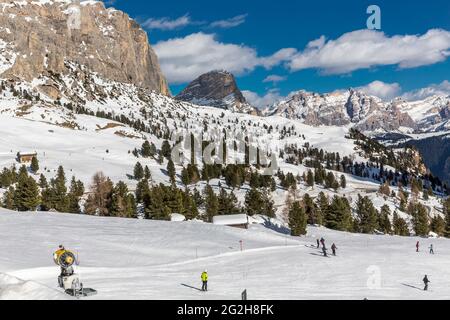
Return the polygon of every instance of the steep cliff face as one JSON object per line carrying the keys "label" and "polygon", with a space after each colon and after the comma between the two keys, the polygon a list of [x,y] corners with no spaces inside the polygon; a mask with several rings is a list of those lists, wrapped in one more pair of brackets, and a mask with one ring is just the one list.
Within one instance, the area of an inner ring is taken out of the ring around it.
{"label": "steep cliff face", "polygon": [[0,0],[0,78],[18,78],[27,82],[47,74],[66,74],[71,71],[66,67],[66,62],[73,62],[85,66],[91,71],[97,73],[106,79],[124,83],[129,83],[168,95],[169,91],[166,81],[160,69],[157,57],[150,46],[146,32],[125,13],[112,9],[106,9],[103,3],[98,1],[38,0]]}
{"label": "steep cliff face", "polygon": [[199,105],[215,107],[242,113],[256,114],[257,110],[248,103],[237,85],[235,78],[231,73],[224,71],[213,71],[202,75],[189,84],[180,94],[176,96],[177,100],[188,102]]}

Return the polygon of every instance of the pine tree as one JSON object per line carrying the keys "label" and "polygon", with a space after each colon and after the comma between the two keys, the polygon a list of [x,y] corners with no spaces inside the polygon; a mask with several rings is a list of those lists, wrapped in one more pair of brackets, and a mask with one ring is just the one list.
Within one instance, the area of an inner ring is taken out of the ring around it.
{"label": "pine tree", "polygon": [[140,180],[144,178],[144,170],[140,162],[137,162],[134,168],[134,177],[136,180]]}
{"label": "pine tree", "polygon": [[115,187],[113,188],[111,196],[111,200],[109,204],[109,209],[110,215],[116,217],[131,218],[136,216],[135,205],[135,201],[134,197],[129,193],[127,185],[123,182],[119,181]]}
{"label": "pine tree", "polygon": [[[67,195],[66,179],[63,167],[58,167],[58,172],[55,178],[50,180],[50,184],[47,184],[46,188],[42,190],[42,197],[41,210],[45,211],[54,210],[61,212],[69,212],[69,204],[70,200],[68,194]],[[43,180],[42,182],[43,186],[45,183]]]}
{"label": "pine tree", "polygon": [[335,185],[336,179],[333,173],[332,172],[328,172],[327,177],[326,175],[325,186],[328,190],[329,189],[333,188]]}
{"label": "pine tree", "polygon": [[446,226],[445,221],[441,216],[436,216],[432,218],[430,226],[431,230],[432,231],[438,235],[440,236],[444,236],[445,234],[445,230]]}
{"label": "pine tree", "polygon": [[167,166],[167,171],[172,185],[175,185],[176,179],[176,172],[174,162],[170,159]]}
{"label": "pine tree", "polygon": [[151,181],[152,177],[151,171],[150,170],[148,166],[145,166],[144,173],[144,179],[148,181]]}
{"label": "pine tree", "polygon": [[76,181],[75,177],[72,177],[72,178],[68,195],[67,194],[68,200],[68,211],[66,212],[73,213],[80,213],[80,209],[79,202],[84,193],[84,186],[82,182],[80,181]]}
{"label": "pine tree", "polygon": [[148,180],[142,179],[144,180],[139,181],[137,185],[135,195],[136,193],[136,201],[137,203],[141,203],[144,201],[144,197],[149,195],[150,191]]}
{"label": "pine tree", "polygon": [[217,215],[218,213],[219,208],[219,204],[218,199],[213,190],[211,186],[207,185],[205,189],[205,207],[206,217],[208,222],[212,222],[213,217]]}
{"label": "pine tree", "polygon": [[10,186],[6,192],[4,193],[3,198],[2,206],[7,209],[11,210],[15,210],[16,208],[14,200],[15,198],[15,190],[13,186]]}
{"label": "pine tree", "polygon": [[229,203],[229,196],[225,189],[221,188],[221,189],[218,196],[218,214],[221,215],[226,215],[234,213],[234,205],[233,203]]}
{"label": "pine tree", "polygon": [[14,193],[14,207],[19,211],[35,211],[40,202],[38,185],[34,179],[26,174],[20,173],[18,179],[16,189]]}
{"label": "pine tree", "polygon": [[356,212],[359,220],[359,231],[366,234],[370,234],[374,232],[378,227],[378,213],[374,206],[372,201],[367,197],[363,197],[359,194],[358,197]]}
{"label": "pine tree", "polygon": [[305,194],[302,203],[306,214],[308,218],[308,224],[313,225],[321,225],[323,222],[319,213],[317,206],[312,199],[309,194]]}
{"label": "pine tree", "polygon": [[190,185],[191,183],[190,177],[187,169],[185,168],[183,168],[181,172],[181,179],[182,183],[186,186]]}
{"label": "pine tree", "polygon": [[154,157],[156,153],[156,148],[153,143],[151,144],[147,141],[145,141],[142,146],[141,151],[142,156],[145,158]]}
{"label": "pine tree", "polygon": [[381,209],[381,211],[379,217],[379,221],[378,223],[380,231],[381,231],[386,234],[390,234],[392,231],[392,225],[390,219],[391,211],[389,207],[390,206],[384,205]]}
{"label": "pine tree", "polygon": [[41,189],[45,189],[48,188],[48,182],[46,178],[42,173],[40,176],[39,182],[39,186]]}
{"label": "pine tree", "polygon": [[318,209],[318,217],[319,215],[320,219],[322,222],[321,224],[323,225],[325,221],[325,218],[328,214],[329,209],[330,211],[330,206],[328,197],[326,196],[324,192],[320,192],[318,196],[316,201]]}
{"label": "pine tree", "polygon": [[414,230],[417,236],[426,236],[429,234],[430,228],[429,222],[429,218],[427,210],[422,204],[418,203],[414,206],[414,210],[413,219]]}
{"label": "pine tree", "polygon": [[204,200],[201,194],[198,190],[197,188],[194,188],[192,197],[198,209],[200,207],[204,204]]}
{"label": "pine tree", "polygon": [[199,213],[198,210],[196,203],[194,199],[189,190],[186,190],[183,195],[183,204],[184,210],[183,214],[186,218],[187,220],[191,220],[196,219]]}
{"label": "pine tree", "polygon": [[165,197],[171,196],[166,193],[171,190],[161,185],[160,186],[156,186],[150,189],[148,193],[144,195],[143,204],[144,202],[144,210],[146,219],[159,220],[170,220],[170,215],[172,212],[170,208],[165,204]]}
{"label": "pine tree", "polygon": [[405,220],[399,216],[397,212],[394,212],[393,221],[393,228],[394,234],[401,236],[410,236],[410,232],[407,224]]}
{"label": "pine tree", "polygon": [[252,216],[256,214],[261,214],[263,209],[264,205],[261,192],[257,189],[256,188],[252,188],[246,193],[245,200],[245,209],[246,213],[250,216]]}
{"label": "pine tree", "polygon": [[170,141],[164,140],[162,146],[161,151],[161,155],[166,158],[168,159],[171,158],[171,153],[172,149],[169,142]]}
{"label": "pine tree", "polygon": [[33,156],[31,164],[31,171],[36,174],[39,170],[39,162],[37,158],[38,157]]}
{"label": "pine tree", "polygon": [[274,218],[275,216],[274,202],[270,193],[269,189],[265,188],[264,187],[261,194],[261,198],[263,205],[261,213],[262,214],[270,218]]}
{"label": "pine tree", "polygon": [[173,213],[182,214],[184,210],[183,205],[183,198],[182,191],[179,189],[173,186],[169,187],[164,187],[160,187],[165,190],[164,195],[164,199],[166,206],[170,209],[172,214]]}
{"label": "pine tree", "polygon": [[310,187],[314,187],[315,181],[314,175],[312,171],[310,170],[308,170],[306,182],[307,182],[307,186]]}
{"label": "pine tree", "polygon": [[296,190],[292,188],[291,187],[288,191],[284,205],[283,212],[283,217],[285,221],[288,221],[289,219],[289,211],[296,200]]}
{"label": "pine tree", "polygon": [[307,231],[306,229],[307,225],[307,216],[303,208],[299,202],[294,202],[292,206],[289,211],[289,226],[291,230],[291,235],[294,236],[299,236],[306,235]]}
{"label": "pine tree", "polygon": [[341,175],[340,180],[340,186],[342,189],[346,189],[347,185],[347,183],[345,175]]}
{"label": "pine tree", "polygon": [[353,227],[353,224],[351,211],[351,207],[348,201],[345,197],[341,198],[342,197],[335,196],[332,200],[328,210],[327,210],[325,218],[325,226],[330,229],[342,231],[352,231]]}

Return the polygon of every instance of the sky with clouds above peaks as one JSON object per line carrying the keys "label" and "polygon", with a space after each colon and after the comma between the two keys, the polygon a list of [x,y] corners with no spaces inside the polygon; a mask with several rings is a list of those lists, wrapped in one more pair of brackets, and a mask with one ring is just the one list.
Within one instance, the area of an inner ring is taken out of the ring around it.
{"label": "sky with clouds above peaks", "polygon": [[[216,69],[224,69],[235,74],[238,84],[250,101],[262,107],[286,96],[293,91],[304,90],[323,93],[350,88],[358,88],[386,100],[401,95],[409,99],[419,99],[435,94],[450,94],[450,2],[446,0],[410,1],[402,0],[380,0],[376,1],[354,0],[333,1],[263,0],[258,1],[244,0],[213,1],[201,0],[190,1],[173,0],[161,2],[130,0],[111,0],[106,3],[126,12],[141,24],[148,33],[151,43],[159,57],[162,68],[175,94],[182,90],[188,83],[203,73]],[[367,7],[374,4],[381,8],[381,31],[367,30]]]}

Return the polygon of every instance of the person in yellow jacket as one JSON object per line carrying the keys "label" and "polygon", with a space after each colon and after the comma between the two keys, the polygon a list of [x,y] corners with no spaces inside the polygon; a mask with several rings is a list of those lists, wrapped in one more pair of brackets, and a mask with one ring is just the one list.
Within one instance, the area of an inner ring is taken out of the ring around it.
{"label": "person in yellow jacket", "polygon": [[203,284],[202,287],[202,291],[206,292],[207,290],[208,292],[208,273],[206,269],[202,274],[201,276],[202,284]]}

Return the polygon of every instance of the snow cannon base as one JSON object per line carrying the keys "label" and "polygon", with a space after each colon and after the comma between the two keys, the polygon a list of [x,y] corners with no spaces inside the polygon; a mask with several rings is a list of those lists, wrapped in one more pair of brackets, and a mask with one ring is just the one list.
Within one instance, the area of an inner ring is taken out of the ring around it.
{"label": "snow cannon base", "polygon": [[76,297],[88,297],[97,295],[98,293],[97,291],[91,288],[84,288],[80,290],[69,289],[65,291],[65,293],[71,296]]}
{"label": "snow cannon base", "polygon": [[83,285],[80,280],[79,276],[76,274],[71,274],[73,275],[65,276],[59,276],[58,280],[60,287],[64,289],[65,293],[71,296],[76,297],[86,297],[93,296],[97,294],[97,291],[91,288],[84,288]]}

